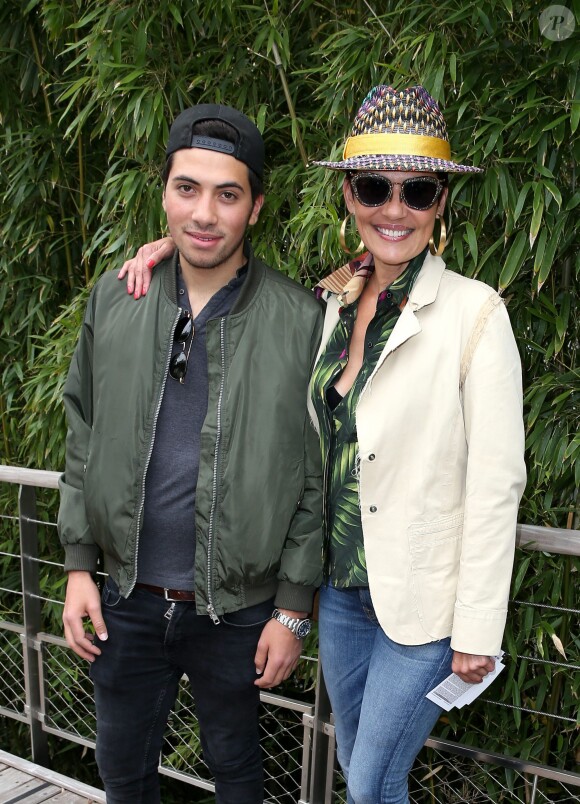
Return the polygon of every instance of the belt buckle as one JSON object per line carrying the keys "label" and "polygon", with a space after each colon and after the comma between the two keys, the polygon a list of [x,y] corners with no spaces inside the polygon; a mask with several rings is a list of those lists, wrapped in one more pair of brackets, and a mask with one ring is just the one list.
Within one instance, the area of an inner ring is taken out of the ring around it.
{"label": "belt buckle", "polygon": [[167,588],[163,588],[163,595],[165,600],[169,602],[180,602],[179,598],[169,597],[169,593],[171,590]]}

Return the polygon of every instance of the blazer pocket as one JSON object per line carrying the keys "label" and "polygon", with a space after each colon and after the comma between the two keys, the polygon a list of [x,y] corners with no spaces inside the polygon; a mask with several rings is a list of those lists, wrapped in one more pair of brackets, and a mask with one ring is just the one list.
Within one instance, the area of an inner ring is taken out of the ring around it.
{"label": "blazer pocket", "polygon": [[425,631],[433,638],[438,639],[451,633],[456,595],[462,540],[463,522],[463,515],[459,514],[442,518],[433,522],[410,525],[408,531],[413,587],[419,617]]}

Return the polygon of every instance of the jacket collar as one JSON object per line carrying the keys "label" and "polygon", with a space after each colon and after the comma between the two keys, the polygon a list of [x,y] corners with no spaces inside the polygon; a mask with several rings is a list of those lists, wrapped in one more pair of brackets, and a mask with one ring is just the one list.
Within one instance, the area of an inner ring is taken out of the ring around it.
{"label": "jacket collar", "polygon": [[251,304],[263,280],[265,272],[265,264],[255,257],[251,244],[249,240],[244,240],[244,255],[247,259],[248,265],[248,269],[246,277],[238,296],[230,312],[230,315],[242,312]]}
{"label": "jacket collar", "polygon": [[419,310],[435,301],[439,288],[445,267],[443,260],[428,253],[410,294],[407,303],[403,309],[368,380],[364,390],[370,383],[389,355],[395,351],[406,342],[420,333],[422,329],[420,319],[414,314]]}
{"label": "jacket collar", "polygon": [[[421,269],[409,296],[408,302],[413,312],[435,301],[445,266],[444,260],[427,253]],[[318,283],[317,287],[321,288],[336,296],[342,292],[345,286],[352,278],[353,274],[362,264],[368,253],[362,255],[358,259],[344,265],[330,274]]]}
{"label": "jacket collar", "polygon": [[[440,257],[434,257],[428,253],[413,286],[407,302],[400,315],[371,376],[367,381],[367,387],[388,355],[397,349],[408,340],[421,332],[421,325],[414,312],[435,301],[446,264]],[[351,264],[347,264],[329,275],[317,285],[326,292],[322,295],[328,305],[324,321],[322,337],[315,363],[319,360],[339,318],[339,307],[338,296],[352,276]],[[310,397],[308,398],[308,408],[314,427],[319,431],[318,419]]]}
{"label": "jacket collar", "polygon": [[[248,263],[248,271],[238,296],[232,308],[231,313],[239,313],[246,309],[253,299],[263,279],[265,271],[265,265],[255,257],[250,241],[244,240],[244,254]],[[163,283],[166,294],[173,303],[177,304],[176,284],[175,279],[179,254],[177,249],[172,257],[162,262],[156,271],[163,269]]]}
{"label": "jacket collar", "polygon": [[427,253],[425,260],[409,296],[408,304],[413,311],[415,311],[434,302],[436,298],[445,268],[445,263],[441,257],[437,257]]}

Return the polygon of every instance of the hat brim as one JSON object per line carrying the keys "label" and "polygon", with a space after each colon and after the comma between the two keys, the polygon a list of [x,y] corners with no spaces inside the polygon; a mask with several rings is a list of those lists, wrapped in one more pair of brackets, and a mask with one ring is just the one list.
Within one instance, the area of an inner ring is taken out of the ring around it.
{"label": "hat brim", "polygon": [[365,155],[353,157],[342,161],[314,161],[313,164],[337,171],[373,170],[388,170],[409,172],[418,171],[425,171],[455,173],[481,173],[485,170],[478,167],[463,165],[447,160],[431,157],[408,155]]}

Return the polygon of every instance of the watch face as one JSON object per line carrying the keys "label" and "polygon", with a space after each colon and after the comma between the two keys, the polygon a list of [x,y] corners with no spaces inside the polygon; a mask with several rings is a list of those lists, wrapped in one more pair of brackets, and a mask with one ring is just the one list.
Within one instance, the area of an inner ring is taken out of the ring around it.
{"label": "watch face", "polygon": [[310,620],[307,619],[302,621],[299,625],[296,630],[296,636],[299,638],[304,638],[310,633],[311,629],[311,625]]}

